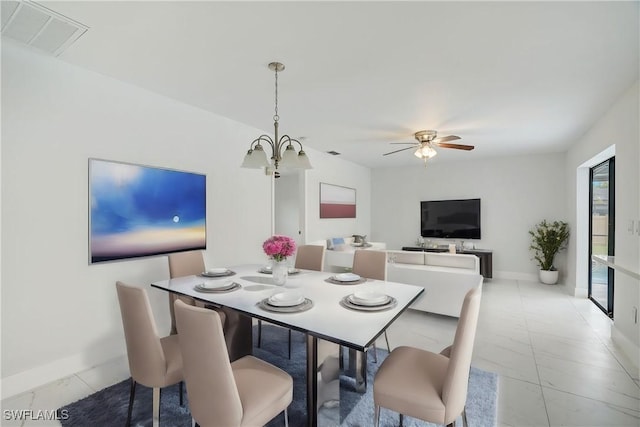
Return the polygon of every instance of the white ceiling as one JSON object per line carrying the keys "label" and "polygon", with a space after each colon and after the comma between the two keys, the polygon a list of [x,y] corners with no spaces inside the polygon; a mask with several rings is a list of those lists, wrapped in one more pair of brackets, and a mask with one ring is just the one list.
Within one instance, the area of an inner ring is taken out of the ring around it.
{"label": "white ceiling", "polygon": [[[280,133],[306,137],[305,144],[320,151],[337,150],[345,158],[369,167],[381,167],[419,164],[411,150],[385,157],[381,154],[399,148],[388,142],[413,142],[412,133],[422,129],[437,129],[440,135],[456,134],[463,138],[459,143],[476,145],[472,152],[442,149],[433,161],[472,159],[493,156],[563,151],[587,130],[639,76],[639,2],[284,2],[116,2],[39,2],[45,6],[90,27],[88,31],[59,58],[63,60],[270,132],[273,128],[274,76],[266,64],[277,59],[287,67],[279,79]],[[230,143],[219,141],[211,134],[211,143]],[[236,142],[248,146],[249,141]]]}

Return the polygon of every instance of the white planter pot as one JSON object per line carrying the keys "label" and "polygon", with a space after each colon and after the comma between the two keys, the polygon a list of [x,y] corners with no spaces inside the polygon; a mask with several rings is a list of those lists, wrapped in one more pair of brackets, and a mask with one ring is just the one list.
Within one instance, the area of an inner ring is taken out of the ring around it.
{"label": "white planter pot", "polygon": [[545,284],[556,284],[558,280],[559,272],[556,270],[552,271],[544,270],[539,270],[539,277],[541,282]]}

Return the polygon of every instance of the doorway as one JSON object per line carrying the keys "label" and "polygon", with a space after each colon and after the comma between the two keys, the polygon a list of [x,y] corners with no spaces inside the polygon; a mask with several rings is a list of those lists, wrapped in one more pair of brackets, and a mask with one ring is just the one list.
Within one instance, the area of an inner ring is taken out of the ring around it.
{"label": "doorway", "polygon": [[589,183],[590,198],[589,227],[589,258],[590,262],[588,296],[591,301],[610,317],[613,318],[614,276],[613,269],[605,265],[592,261],[592,255],[614,256],[615,206],[615,158],[612,157],[597,165],[590,168]]}

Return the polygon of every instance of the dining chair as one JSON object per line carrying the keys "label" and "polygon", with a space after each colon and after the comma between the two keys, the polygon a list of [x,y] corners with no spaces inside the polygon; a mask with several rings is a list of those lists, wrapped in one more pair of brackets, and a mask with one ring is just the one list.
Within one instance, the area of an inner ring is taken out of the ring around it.
{"label": "dining chair", "polygon": [[[170,293],[169,295],[171,322],[171,333],[176,333],[174,307],[173,303],[177,298],[188,304],[203,307],[217,311],[220,314],[226,338],[226,343],[231,359],[234,360],[247,354],[251,353],[251,341],[244,338],[251,335],[251,319],[243,315],[232,309],[205,304],[190,297],[180,296]],[[189,251],[187,252],[181,252],[168,255],[169,271],[171,278],[200,274],[206,270],[204,259],[201,251]]]}
{"label": "dining chair", "polygon": [[[352,272],[362,277],[370,279],[385,281],[387,280],[387,256],[386,252],[366,249],[359,249],[355,251],[353,259]],[[384,336],[387,346],[387,350],[391,351],[386,330],[384,332]],[[377,364],[377,351],[375,341],[372,346],[374,351],[374,360]]]}
{"label": "dining chair", "polygon": [[[294,267],[297,269],[304,269],[308,270],[321,271],[323,270],[325,251],[325,247],[320,245],[302,245],[297,248]],[[288,331],[288,358],[291,359],[292,343],[292,333],[290,328]],[[262,320],[258,320],[258,337],[257,346],[261,347]]]}
{"label": "dining chair", "polygon": [[[174,278],[179,277],[199,274],[205,271],[205,264],[201,251],[188,251],[184,252],[173,253],[168,255],[168,261],[170,278]],[[188,304],[193,305],[197,304],[195,299],[190,297],[178,295],[173,293],[169,293],[169,305],[171,324],[170,334],[176,334],[177,332],[175,321],[174,306],[175,300],[179,299]]]}
{"label": "dining chair", "polygon": [[177,335],[170,335],[163,338],[159,338],[146,290],[141,288],[129,285],[118,281],[116,286],[124,331],[131,379],[130,394],[126,426],[130,425],[136,386],[138,383],[153,389],[153,427],[159,426],[160,389],[180,382],[180,405],[183,405],[183,363]]}
{"label": "dining chair", "polygon": [[320,245],[302,245],[297,247],[297,250],[294,267],[298,269],[302,269],[318,271],[322,271],[324,265],[325,247]]}
{"label": "dining chair", "polygon": [[463,426],[468,426],[465,411],[469,374],[478,320],[481,296],[481,286],[470,290],[465,296],[453,343],[440,353],[404,346],[394,349],[381,365],[374,378],[374,425],[378,427],[381,407],[387,408],[400,413],[400,426],[404,415],[406,415],[433,423],[455,427],[455,422],[458,416],[462,415]]}
{"label": "dining chair", "polygon": [[175,304],[179,342],[184,362],[184,370],[190,410],[194,421],[199,427],[225,427],[262,426],[277,416],[280,412],[284,412],[285,426],[289,426],[287,409],[292,401],[293,393],[293,380],[289,374],[266,362],[248,355],[231,363],[226,348],[220,315],[214,311],[188,305],[178,299]]}

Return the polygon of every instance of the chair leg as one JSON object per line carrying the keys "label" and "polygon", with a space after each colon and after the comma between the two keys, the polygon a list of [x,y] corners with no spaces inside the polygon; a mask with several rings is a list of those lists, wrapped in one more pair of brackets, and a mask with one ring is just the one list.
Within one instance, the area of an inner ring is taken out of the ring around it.
{"label": "chair leg", "polygon": [[135,393],[136,383],[136,381],[131,378],[130,389],[130,394],[128,410],[128,414],[125,426],[129,427],[131,422],[132,411]]}
{"label": "chair leg", "polygon": [[286,407],[284,410],[284,415],[285,427],[289,427],[288,416],[288,410]]}
{"label": "chair leg", "polygon": [[468,427],[467,417],[466,412],[466,407],[464,407],[463,410],[462,415],[462,419],[463,427]]}
{"label": "chair leg", "polygon": [[374,342],[372,346],[373,350],[374,362],[377,363],[378,361],[377,354],[377,350],[375,342]]}
{"label": "chair leg", "polygon": [[399,427],[403,427],[403,423],[404,417],[402,413],[400,413],[399,416]]}
{"label": "chair leg", "polygon": [[258,320],[258,336],[257,347],[260,348],[261,346],[261,337],[262,325],[262,321],[260,320]]}
{"label": "chair leg", "polygon": [[288,329],[288,358],[291,359],[292,341],[292,333],[291,329]]}
{"label": "chair leg", "polygon": [[374,427],[379,427],[380,411],[380,407],[379,405],[375,405],[374,418]]}
{"label": "chair leg", "polygon": [[183,402],[183,394],[184,382],[182,381],[180,381],[179,386],[179,400],[181,408],[183,405],[184,407]]}
{"label": "chair leg", "polygon": [[154,387],[153,390],[153,408],[152,423],[153,427],[159,427],[160,415],[160,388],[158,387]]}

